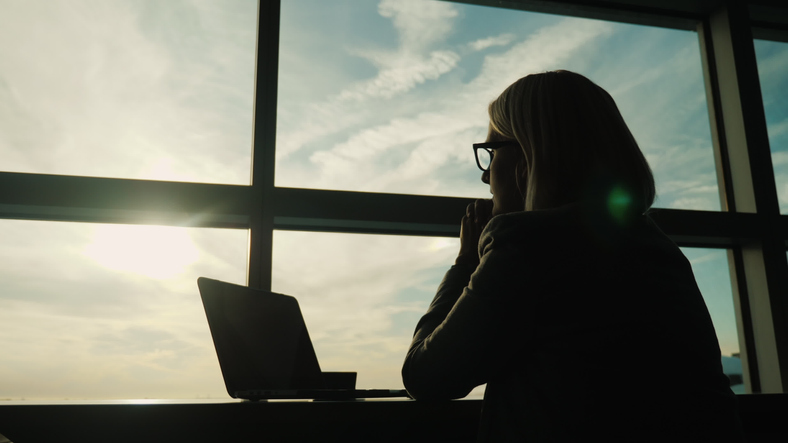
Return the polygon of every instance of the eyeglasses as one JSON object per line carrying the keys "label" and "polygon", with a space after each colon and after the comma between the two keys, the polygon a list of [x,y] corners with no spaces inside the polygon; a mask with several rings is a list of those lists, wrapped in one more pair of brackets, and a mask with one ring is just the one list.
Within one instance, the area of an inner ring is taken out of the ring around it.
{"label": "eyeglasses", "polygon": [[493,157],[493,150],[507,146],[518,145],[517,141],[513,140],[502,141],[479,143],[473,144],[474,153],[477,165],[484,172],[488,171]]}

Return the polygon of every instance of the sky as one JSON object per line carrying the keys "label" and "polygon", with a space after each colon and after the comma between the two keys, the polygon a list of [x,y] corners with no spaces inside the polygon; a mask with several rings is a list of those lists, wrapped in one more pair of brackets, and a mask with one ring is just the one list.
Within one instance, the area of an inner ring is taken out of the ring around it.
{"label": "sky", "polygon": [[[281,47],[294,49],[281,55],[277,139],[277,185],[351,190],[480,197],[488,196],[472,157],[470,144],[484,140],[487,128],[486,105],[514,81],[527,73],[566,68],[582,73],[611,92],[655,172],[659,194],[657,207],[720,210],[697,37],[694,33],[440,2],[383,1],[379,3],[349,0],[332,2],[327,16],[325,3],[302,0],[283,2]],[[357,26],[325,26],[325,23],[361,23]]]}
{"label": "sky", "polygon": [[[424,0],[282,0],[277,117],[276,186],[472,197],[490,196],[472,157],[471,144],[486,137],[486,106],[509,84],[527,73],[566,68],[584,74],[611,93],[655,172],[659,207],[720,210],[697,37],[695,33]],[[219,183],[250,184],[256,3],[248,0],[56,0],[46,3],[6,0],[0,3],[0,157],[5,171]],[[246,230],[234,230],[1,220],[0,231],[0,340],[6,357],[0,369],[0,399],[227,398],[196,285],[199,275],[244,284],[248,241]],[[273,289],[298,297],[323,370],[357,371],[359,387],[400,388],[399,372],[413,329],[459,248],[458,239],[275,231]],[[788,44],[757,41],[756,45],[781,205],[788,211],[788,113],[785,99]],[[726,251],[684,248],[711,312],[724,356],[739,352]]]}
{"label": "sky", "polygon": [[755,40],[754,44],[758,63],[759,76],[761,81],[761,89],[767,123],[767,129],[769,140],[781,213],[788,214],[788,105],[788,77],[785,73],[788,65],[788,43],[759,40]]}

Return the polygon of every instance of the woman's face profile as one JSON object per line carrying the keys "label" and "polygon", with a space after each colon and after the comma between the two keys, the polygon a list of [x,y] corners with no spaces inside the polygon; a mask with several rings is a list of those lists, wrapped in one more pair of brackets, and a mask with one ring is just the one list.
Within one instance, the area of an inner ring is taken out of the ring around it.
{"label": "woman's face profile", "polygon": [[524,210],[524,197],[519,190],[516,177],[517,171],[517,165],[523,154],[517,142],[513,141],[511,145],[504,146],[493,150],[492,158],[488,170],[483,173],[481,178],[483,182],[489,185],[493,203],[492,216]]}

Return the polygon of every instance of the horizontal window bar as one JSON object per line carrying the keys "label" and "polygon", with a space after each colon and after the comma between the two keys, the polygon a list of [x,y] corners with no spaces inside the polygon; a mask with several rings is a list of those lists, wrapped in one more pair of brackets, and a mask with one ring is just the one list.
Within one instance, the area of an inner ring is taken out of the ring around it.
{"label": "horizontal window bar", "polygon": [[[11,173],[0,173],[0,218],[63,221],[162,224],[188,226],[232,228],[248,228],[251,214],[258,201],[254,188],[247,186],[151,181]],[[451,236],[456,235],[465,208],[474,199],[464,198],[286,188],[274,188],[272,207],[262,209],[273,211],[276,229]],[[788,216],[773,217],[756,214],[666,209],[654,209],[651,215],[663,231],[679,243],[689,246],[728,246],[776,237],[788,240]]]}

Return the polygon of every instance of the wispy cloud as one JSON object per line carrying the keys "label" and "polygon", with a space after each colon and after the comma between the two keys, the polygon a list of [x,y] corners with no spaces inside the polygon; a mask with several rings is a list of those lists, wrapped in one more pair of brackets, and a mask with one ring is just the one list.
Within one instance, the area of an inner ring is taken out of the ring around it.
{"label": "wispy cloud", "polygon": [[[452,31],[457,12],[456,7],[446,2],[411,0],[393,1],[385,0],[380,2],[378,12],[381,16],[391,19],[398,34],[399,43],[395,50],[381,49],[348,49],[349,54],[369,60],[379,72],[372,78],[358,81],[344,87],[326,100],[308,104],[302,112],[292,113],[286,110],[280,115],[277,142],[277,159],[284,159],[312,142],[363,123],[369,118],[369,107],[385,106],[381,102],[402,94],[429,80],[434,80],[454,69],[460,60],[460,55],[446,47],[438,48]],[[297,121],[290,126],[287,122],[290,118]]]}
{"label": "wispy cloud", "polygon": [[515,40],[516,36],[511,33],[507,33],[497,36],[493,36],[485,38],[479,39],[468,44],[469,48],[475,51],[479,51],[495,46],[505,46],[509,44]]}
{"label": "wispy cloud", "polygon": [[376,62],[381,68],[380,72],[374,79],[363,82],[341,92],[338,97],[339,100],[352,100],[361,101],[367,98],[389,98],[408,91],[428,80],[434,80],[455,68],[460,59],[459,55],[451,51],[432,51],[427,56],[405,52],[383,56],[379,54],[368,54],[367,58]]}
{"label": "wispy cloud", "polygon": [[[451,94],[429,97],[431,108],[413,115],[394,116],[380,124],[364,125],[363,129],[349,134],[346,140],[312,154],[310,160],[316,164],[318,173],[307,186],[347,189],[354,187],[354,183],[363,183],[364,190],[381,191],[395,189],[399,192],[428,193],[435,190],[436,171],[450,164],[460,169],[474,165],[471,159],[462,155],[457,146],[469,146],[475,138],[484,136],[487,124],[486,107],[505,87],[524,74],[557,68],[583,47],[612,31],[608,24],[600,22],[567,19],[555,25],[541,29],[504,52],[485,57],[479,74],[467,83],[455,85]],[[480,194],[485,189],[479,184],[474,192],[467,184],[462,188],[457,188],[454,195]],[[395,152],[401,160],[393,165],[380,159]],[[283,177],[288,175],[284,166]]]}
{"label": "wispy cloud", "polygon": [[428,80],[434,80],[455,68],[461,56],[450,50],[432,50],[434,45],[442,43],[454,28],[454,18],[458,16],[456,8],[449,3],[418,0],[384,0],[379,3],[378,11],[381,16],[391,19],[395,28],[399,33],[399,45],[395,51],[376,50],[354,51],[354,54],[370,61],[378,68],[379,72],[375,78],[350,87],[340,92],[338,96],[340,100],[352,99],[359,100],[369,97],[379,97],[388,98],[406,92]]}
{"label": "wispy cloud", "polygon": [[710,250],[712,251],[704,254],[705,255],[695,256],[690,259],[690,263],[694,266],[698,265],[702,263],[706,263],[717,260],[725,259],[724,255],[721,256],[720,252],[716,250]]}

